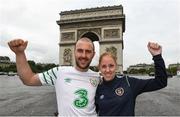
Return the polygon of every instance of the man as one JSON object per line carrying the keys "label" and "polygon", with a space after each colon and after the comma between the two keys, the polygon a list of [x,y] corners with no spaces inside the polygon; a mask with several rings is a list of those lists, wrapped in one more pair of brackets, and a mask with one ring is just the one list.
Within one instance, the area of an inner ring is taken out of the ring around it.
{"label": "man", "polygon": [[54,85],[55,87],[56,95],[57,99],[58,111],[60,116],[96,116],[95,106],[94,102],[96,89],[99,82],[98,74],[97,73],[90,70],[89,67],[93,57],[95,54],[93,42],[88,38],[86,37],[82,37],[76,42],[74,50],[75,56],[75,61],[76,63],[74,67],[66,66],[53,68],[46,72],[38,74],[33,73],[27,61],[26,57],[25,52],[24,52],[27,46],[28,42],[21,39],[16,39],[9,42],[8,44],[11,50],[15,53],[16,57],[16,64],[18,73],[20,78],[25,85],[33,86],[50,85]]}

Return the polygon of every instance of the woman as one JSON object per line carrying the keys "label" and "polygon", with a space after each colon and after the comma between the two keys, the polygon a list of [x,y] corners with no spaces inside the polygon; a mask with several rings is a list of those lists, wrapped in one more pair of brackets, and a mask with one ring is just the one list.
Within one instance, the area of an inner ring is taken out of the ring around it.
{"label": "woman", "polygon": [[115,57],[109,53],[105,53],[101,55],[99,62],[99,68],[103,79],[102,83],[98,86],[96,93],[96,97],[97,113],[101,116],[135,116],[134,112],[136,97],[140,94],[144,92],[154,91],[163,88],[167,86],[167,76],[164,62],[162,56],[161,57],[162,50],[161,46],[156,43],[153,43],[149,42],[148,45],[148,49],[151,54],[152,54],[155,65],[155,78],[153,79],[138,79],[136,78],[123,76],[123,77],[118,76],[117,77],[115,73],[117,65]]}

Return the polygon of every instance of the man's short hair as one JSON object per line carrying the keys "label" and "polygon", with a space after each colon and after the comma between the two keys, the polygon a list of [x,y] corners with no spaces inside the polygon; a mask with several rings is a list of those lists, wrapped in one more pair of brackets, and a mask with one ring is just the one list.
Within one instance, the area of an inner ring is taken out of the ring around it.
{"label": "man's short hair", "polygon": [[79,40],[81,40],[92,43],[93,47],[93,51],[95,51],[95,47],[93,42],[90,38],[86,37],[82,37],[76,41],[75,47],[76,49],[76,45]]}

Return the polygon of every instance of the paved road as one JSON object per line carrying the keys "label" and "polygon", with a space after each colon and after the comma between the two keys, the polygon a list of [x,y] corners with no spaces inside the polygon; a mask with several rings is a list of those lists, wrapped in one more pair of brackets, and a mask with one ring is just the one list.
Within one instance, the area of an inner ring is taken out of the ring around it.
{"label": "paved road", "polygon": [[[56,110],[56,99],[55,95],[54,88],[49,86],[37,87],[33,87],[25,86],[21,83],[17,77],[0,76],[0,116],[32,116],[53,116],[53,114]],[[161,116],[165,116],[163,115],[172,116],[180,116],[180,78],[178,78],[174,77],[174,78],[169,79],[168,87],[158,91],[150,93],[145,93],[141,95],[137,98],[137,102],[135,111],[136,115],[145,116],[154,116],[152,115]]]}
{"label": "paved road", "polygon": [[50,116],[48,115],[53,115],[53,114],[56,110],[56,99],[55,95],[54,88],[50,86],[34,87],[26,86],[22,84],[20,80],[16,77],[0,76],[0,115],[3,116],[7,115],[16,116],[23,116],[27,115],[30,116],[37,115],[35,116],[43,115]]}
{"label": "paved road", "polygon": [[158,91],[153,92],[149,93],[145,93],[141,95],[137,98],[137,103],[135,111],[136,115],[145,116],[145,115],[154,116],[180,116],[180,78],[174,77],[169,79],[168,80],[168,86],[165,88]]}

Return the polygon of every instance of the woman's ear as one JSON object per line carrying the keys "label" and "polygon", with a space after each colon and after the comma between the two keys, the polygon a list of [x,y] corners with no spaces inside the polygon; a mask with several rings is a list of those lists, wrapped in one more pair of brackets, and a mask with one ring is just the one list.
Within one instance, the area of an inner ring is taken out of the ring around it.
{"label": "woman's ear", "polygon": [[116,62],[116,72],[118,70],[118,66]]}

